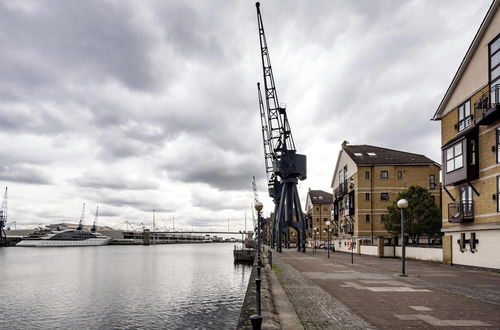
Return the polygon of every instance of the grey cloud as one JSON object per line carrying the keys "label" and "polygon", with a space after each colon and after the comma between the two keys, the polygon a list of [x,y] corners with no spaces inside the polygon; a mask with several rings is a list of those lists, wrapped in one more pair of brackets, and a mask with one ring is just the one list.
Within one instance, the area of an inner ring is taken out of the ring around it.
{"label": "grey cloud", "polygon": [[222,150],[214,147],[211,143],[193,139],[192,145],[186,145],[186,152],[166,160],[163,165],[169,178],[186,183],[204,183],[221,190],[245,190],[249,189],[252,176],[262,172],[262,168],[260,158],[254,157],[254,154],[235,153]]}
{"label": "grey cloud", "polygon": [[131,178],[128,173],[123,173],[121,174],[112,172],[104,173],[97,173],[87,172],[72,181],[78,186],[98,189],[105,188],[116,190],[146,190],[159,188],[159,183],[148,178]]}
{"label": "grey cloud", "polygon": [[22,183],[35,184],[51,184],[51,178],[38,168],[26,165],[17,164],[14,166],[4,165],[0,166],[0,179],[5,181]]}

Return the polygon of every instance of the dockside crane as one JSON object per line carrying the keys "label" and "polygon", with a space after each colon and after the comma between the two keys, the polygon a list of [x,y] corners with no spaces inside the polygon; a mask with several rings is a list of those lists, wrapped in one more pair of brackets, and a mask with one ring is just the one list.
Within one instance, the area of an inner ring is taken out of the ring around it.
{"label": "dockside crane", "polygon": [[262,129],[269,194],[273,199],[275,206],[274,216],[272,220],[272,235],[271,246],[276,248],[281,253],[283,243],[289,247],[289,226],[298,231],[297,240],[297,249],[305,252],[305,225],[297,189],[298,180],[306,180],[306,155],[297,154],[285,107],[279,104],[269,52],[260,9],[260,3],[256,2],[256,6],[264,85],[265,105],[264,109],[262,94],[260,90],[260,83],[258,87],[259,101]]}
{"label": "dockside crane", "polygon": [[4,195],[0,209],[0,245],[8,246],[7,245],[7,239],[6,234],[4,229],[7,223],[8,219],[7,215],[8,207],[7,201],[8,199],[8,187],[6,187],[5,190]]}
{"label": "dockside crane", "polygon": [[83,229],[83,225],[85,217],[85,203],[83,203],[83,205],[80,219],[79,224],[77,228],[77,230],[81,230]]}
{"label": "dockside crane", "polygon": [[92,228],[91,227],[91,232],[96,232],[97,223],[98,219],[98,212],[99,208],[97,205],[96,210],[95,217]]}

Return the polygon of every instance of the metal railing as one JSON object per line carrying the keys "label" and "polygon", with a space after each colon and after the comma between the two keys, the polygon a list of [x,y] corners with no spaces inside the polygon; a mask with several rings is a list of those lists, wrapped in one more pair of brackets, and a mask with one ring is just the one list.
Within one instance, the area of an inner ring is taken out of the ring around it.
{"label": "metal railing", "polygon": [[476,101],[474,105],[475,115],[475,120],[476,124],[479,123],[486,117],[493,112],[497,110],[500,106],[500,84],[495,84],[497,85],[492,86],[488,91],[483,93],[480,98]]}
{"label": "metal railing", "polygon": [[473,201],[458,201],[460,202],[448,203],[448,221],[456,223],[457,222],[465,222],[474,220],[474,206]]}

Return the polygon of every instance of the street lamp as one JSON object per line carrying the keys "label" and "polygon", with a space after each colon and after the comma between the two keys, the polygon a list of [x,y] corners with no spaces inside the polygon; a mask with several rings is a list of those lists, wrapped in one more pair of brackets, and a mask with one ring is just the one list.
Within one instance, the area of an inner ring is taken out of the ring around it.
{"label": "street lamp", "polygon": [[261,256],[260,252],[261,246],[261,239],[260,241],[261,233],[261,223],[262,221],[261,216],[261,212],[263,208],[263,203],[257,201],[254,206],[257,213],[257,231],[256,229],[257,235],[257,276],[255,280],[256,288],[256,315],[253,315],[250,317],[253,329],[260,329],[262,324],[261,307],[261,285],[260,270],[262,265],[261,260]]}
{"label": "street lamp", "polygon": [[327,254],[329,259],[330,257],[330,246],[331,242],[330,233],[331,232],[330,229],[331,222],[329,220],[325,222],[327,223],[326,224],[328,232],[328,242],[327,249],[328,253]]}
{"label": "street lamp", "polygon": [[408,207],[409,202],[405,199],[402,199],[398,200],[397,205],[400,210],[401,214],[401,227],[402,247],[402,275],[405,275],[405,241],[404,220],[404,215],[403,210]]}

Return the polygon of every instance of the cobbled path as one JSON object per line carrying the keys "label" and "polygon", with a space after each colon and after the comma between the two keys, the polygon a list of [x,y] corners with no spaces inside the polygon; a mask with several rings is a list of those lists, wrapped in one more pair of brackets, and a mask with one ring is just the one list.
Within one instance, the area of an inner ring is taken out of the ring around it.
{"label": "cobbled path", "polygon": [[[306,329],[375,329],[375,328],[321,288],[313,283],[294,268],[280,258],[279,253],[273,254],[273,267],[296,312]],[[301,256],[301,258],[311,258],[307,256]]]}

